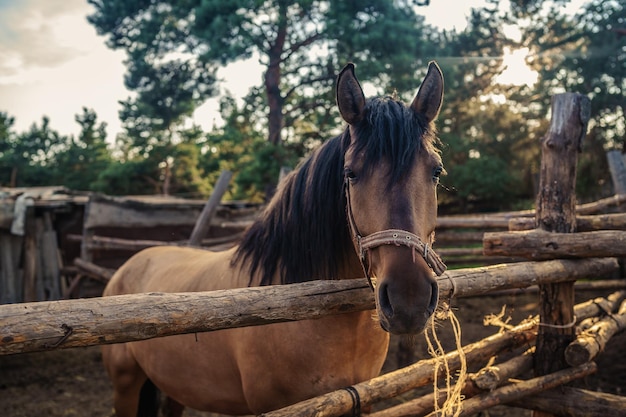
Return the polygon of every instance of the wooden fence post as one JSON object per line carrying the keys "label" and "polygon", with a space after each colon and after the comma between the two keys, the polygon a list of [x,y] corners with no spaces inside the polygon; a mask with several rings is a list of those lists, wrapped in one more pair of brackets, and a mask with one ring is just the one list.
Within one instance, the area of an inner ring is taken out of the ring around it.
{"label": "wooden fence post", "polygon": [[189,240],[189,246],[199,246],[210,227],[210,221],[221,201],[222,197],[227,190],[229,184],[232,176],[232,172],[224,169],[221,173],[215,186],[212,194],[203,209],[195,225]]}
{"label": "wooden fence post", "polygon": [[[576,231],[576,199],[575,192],[577,157],[582,148],[582,140],[586,134],[590,113],[590,100],[583,95],[572,93],[553,95],[551,106],[551,122],[547,134],[541,139],[542,155],[540,173],[540,185],[536,203],[536,227],[549,232],[571,233]],[[565,347],[574,339],[574,284],[570,283],[540,285],[540,325],[535,358],[534,370],[537,376],[546,375],[566,367],[564,356]],[[533,417],[544,417],[552,415],[535,410]]]}
{"label": "wooden fence post", "polygon": [[615,149],[607,152],[606,154],[615,194],[626,194],[626,161],[621,151]]}

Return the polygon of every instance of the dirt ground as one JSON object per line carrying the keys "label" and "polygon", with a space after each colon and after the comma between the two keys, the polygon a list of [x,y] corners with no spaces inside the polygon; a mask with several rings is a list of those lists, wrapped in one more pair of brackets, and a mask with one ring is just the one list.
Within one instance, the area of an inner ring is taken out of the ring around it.
{"label": "dirt ground", "polygon": [[[111,401],[111,386],[104,372],[98,347],[90,347],[20,355],[0,356],[0,412],[4,417],[63,416],[108,417],[113,415]],[[483,326],[483,317],[488,314],[500,312],[503,305],[507,306],[506,313],[512,317],[512,323],[516,324],[521,320],[537,313],[536,294],[529,293],[505,296],[487,296],[454,300],[453,307],[461,323],[463,345],[470,343],[497,332],[495,328]],[[600,372],[585,379],[578,385],[588,389],[623,395],[626,388],[626,364],[623,360],[623,354],[626,343],[626,332],[614,337],[597,361]],[[516,410],[501,406],[480,414],[484,416],[528,416],[530,412],[523,410]],[[384,371],[396,369],[398,365],[397,345],[400,341],[394,338]],[[420,337],[414,341],[413,351],[417,358],[428,358],[424,337]],[[448,326],[444,326],[441,337],[447,351],[454,350]],[[577,302],[584,301],[603,294],[578,292]],[[210,414],[187,410],[186,416],[209,416]],[[407,399],[402,398],[389,401],[375,408],[387,406]]]}

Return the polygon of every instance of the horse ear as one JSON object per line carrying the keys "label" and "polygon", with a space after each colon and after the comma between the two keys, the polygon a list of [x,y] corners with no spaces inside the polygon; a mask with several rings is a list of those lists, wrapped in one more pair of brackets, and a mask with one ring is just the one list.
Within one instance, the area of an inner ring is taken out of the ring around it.
{"label": "horse ear", "polygon": [[363,116],[363,110],[365,106],[365,97],[362,89],[355,75],[355,65],[349,62],[342,70],[338,76],[336,96],[337,103],[341,116],[348,124],[352,125],[360,121]]}
{"label": "horse ear", "polygon": [[444,82],[442,73],[437,64],[433,60],[429,64],[428,71],[419,89],[417,94],[412,103],[411,107],[415,112],[423,114],[426,118],[428,122],[432,122],[437,117],[440,110],[443,99],[443,90]]}

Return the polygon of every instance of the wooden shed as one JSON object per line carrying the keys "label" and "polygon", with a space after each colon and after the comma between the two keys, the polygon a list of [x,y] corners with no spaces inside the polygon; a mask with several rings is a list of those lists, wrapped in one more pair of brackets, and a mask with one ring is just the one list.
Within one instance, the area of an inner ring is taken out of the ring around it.
{"label": "wooden shed", "polygon": [[66,266],[71,264],[71,260],[80,253],[80,243],[72,243],[66,239],[68,234],[82,231],[83,210],[88,198],[85,194],[73,193],[62,187],[37,187],[33,188],[0,188],[0,303],[10,303],[60,299],[63,295],[66,283],[61,277]]}
{"label": "wooden shed", "polygon": [[[166,196],[132,196],[116,197],[89,193],[76,193],[61,187],[12,189],[0,188],[0,303],[11,303],[62,299],[72,296],[99,296],[108,276],[134,253],[146,247],[158,245],[185,245],[205,204],[205,200],[185,199]],[[233,202],[220,205],[212,219],[209,231],[202,242],[202,246],[219,250],[234,244],[245,227],[250,224],[258,212],[259,206],[241,202]]]}

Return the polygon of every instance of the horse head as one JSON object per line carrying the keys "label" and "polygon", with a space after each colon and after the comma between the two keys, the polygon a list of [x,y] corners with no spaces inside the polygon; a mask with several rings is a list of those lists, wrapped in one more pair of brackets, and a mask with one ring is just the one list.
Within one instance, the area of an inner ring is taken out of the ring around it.
{"label": "horse head", "polygon": [[436,63],[430,63],[427,73],[414,100],[408,107],[393,96],[366,100],[352,64],[348,64],[339,75],[337,83],[337,103],[342,117],[348,124],[346,134],[350,141],[344,156],[344,170],[348,220],[355,248],[368,278],[373,277],[377,312],[380,324],[386,331],[397,334],[413,334],[421,332],[434,312],[438,301],[438,286],[433,272],[440,275],[446,267],[431,248],[436,224],[437,208],[436,188],[443,168],[440,156],[435,147],[436,140],[433,123],[439,112],[443,97],[443,76]]}

